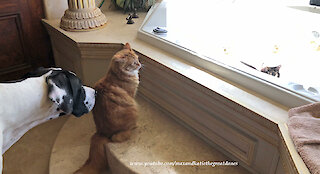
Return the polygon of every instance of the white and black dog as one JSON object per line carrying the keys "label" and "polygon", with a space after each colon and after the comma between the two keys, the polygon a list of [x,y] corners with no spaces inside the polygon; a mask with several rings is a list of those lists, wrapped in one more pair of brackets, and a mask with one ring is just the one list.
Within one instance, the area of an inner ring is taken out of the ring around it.
{"label": "white and black dog", "polygon": [[[5,152],[29,130],[34,127],[51,119],[53,119],[65,114],[72,114],[78,117],[91,111],[94,106],[96,93],[94,89],[82,85],[81,81],[74,73],[57,68],[39,68],[38,70],[27,74],[25,79],[17,82],[0,83],[0,144],[2,147],[1,154]],[[0,163],[0,173],[2,173],[2,157],[1,155]]]}

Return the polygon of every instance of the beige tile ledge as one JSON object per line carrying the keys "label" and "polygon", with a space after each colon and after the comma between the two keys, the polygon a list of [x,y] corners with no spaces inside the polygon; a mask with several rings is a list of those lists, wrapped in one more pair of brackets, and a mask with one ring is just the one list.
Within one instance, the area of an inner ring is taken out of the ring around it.
{"label": "beige tile ledge", "polygon": [[272,122],[273,124],[278,125],[279,131],[287,148],[291,155],[293,162],[297,167],[299,173],[309,173],[301,158],[296,151],[288,133],[286,122],[288,118],[287,111],[289,109],[266,98],[222,78],[215,76],[215,75],[200,68],[192,65],[180,58],[164,51],[136,38],[138,27],[142,24],[145,14],[140,14],[140,18],[135,20],[135,25],[127,25],[125,19],[126,15],[121,12],[114,11],[110,11],[105,14],[108,19],[108,23],[106,27],[100,30],[89,32],[68,32],[59,28],[59,20],[44,20],[44,23],[49,30],[55,30],[62,34],[78,45],[89,43],[122,43],[129,42],[134,49],[167,67],[187,77],[197,83],[231,100],[260,115],[267,119],[262,121]]}
{"label": "beige tile ledge", "polygon": [[68,37],[72,40],[77,43],[122,43],[129,42],[133,41],[136,37],[137,33],[137,26],[141,25],[147,13],[139,13],[140,18],[134,19],[135,23],[131,25],[126,24],[126,20],[127,14],[125,14],[121,11],[108,11],[104,13],[108,21],[105,27],[101,29],[88,32],[69,32],[64,30],[59,27],[60,23],[60,19],[50,20],[43,19],[43,21],[56,29],[60,32]]}
{"label": "beige tile ledge", "polygon": [[281,133],[282,139],[287,146],[287,150],[288,150],[294,163],[295,164],[297,169],[300,174],[308,174],[310,173],[305,164],[300,156],[297,152],[294,145],[292,140],[290,136],[289,137],[288,129],[287,125],[285,123],[282,123],[278,124],[280,135]]}
{"label": "beige tile ledge", "polygon": [[[111,143],[107,145],[108,147],[109,162],[111,167],[112,173],[118,174],[131,173],[165,173],[184,174],[199,173],[203,174],[222,173],[245,174],[249,172],[240,166],[218,166],[214,167],[202,166],[193,167],[187,166],[179,166],[175,167],[169,166],[153,166],[147,167],[130,165],[130,162],[164,161],[162,162],[173,161],[223,161],[227,160],[232,161],[220,152],[212,148],[199,138],[182,126],[173,120],[163,112],[140,96],[137,100],[139,104],[139,116],[138,127],[129,141],[122,143]],[[60,131],[53,148],[50,160],[50,174],[69,174],[76,170],[84,163],[88,156],[90,136],[96,131],[91,113],[80,118],[71,117],[65,124]]]}

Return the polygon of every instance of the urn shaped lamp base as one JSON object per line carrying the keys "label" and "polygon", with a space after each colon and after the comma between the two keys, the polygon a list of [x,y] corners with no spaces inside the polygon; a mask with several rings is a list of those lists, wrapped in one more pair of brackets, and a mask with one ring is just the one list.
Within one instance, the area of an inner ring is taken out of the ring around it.
{"label": "urn shaped lamp base", "polygon": [[88,0],[92,2],[90,3],[84,3],[89,1],[85,0],[69,0],[68,3],[69,9],[66,10],[63,17],[61,18],[60,27],[61,28],[68,31],[87,31],[94,30],[102,28],[106,24],[107,20],[106,16],[102,13],[100,9],[96,7],[95,6],[94,0]]}

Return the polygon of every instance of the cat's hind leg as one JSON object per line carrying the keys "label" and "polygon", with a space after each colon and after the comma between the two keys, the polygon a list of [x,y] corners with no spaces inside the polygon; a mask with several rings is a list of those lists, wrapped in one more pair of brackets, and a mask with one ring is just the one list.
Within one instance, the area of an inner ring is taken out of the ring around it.
{"label": "cat's hind leg", "polygon": [[78,170],[73,174],[100,174],[102,171],[107,169],[108,167],[108,163],[106,154],[105,145],[106,144],[111,141],[106,137],[96,133],[91,137],[91,141],[90,148],[89,157],[85,164]]}

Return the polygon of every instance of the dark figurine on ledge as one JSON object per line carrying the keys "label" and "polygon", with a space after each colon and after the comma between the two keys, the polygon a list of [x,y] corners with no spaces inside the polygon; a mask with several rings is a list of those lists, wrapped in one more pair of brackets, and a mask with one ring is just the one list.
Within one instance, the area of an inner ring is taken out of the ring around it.
{"label": "dark figurine on ledge", "polygon": [[137,14],[137,10],[138,9],[134,8],[134,11],[132,15],[132,18],[139,18],[139,16]]}
{"label": "dark figurine on ledge", "polygon": [[134,21],[131,19],[133,18],[131,14],[130,13],[126,19],[127,20],[127,24],[134,24]]}

